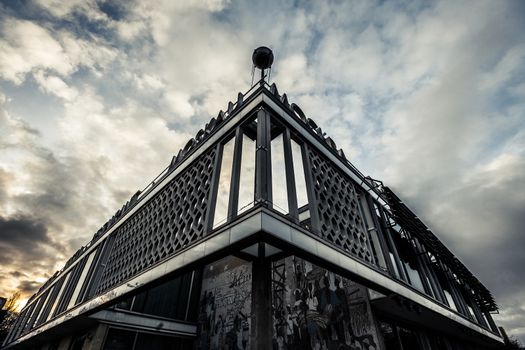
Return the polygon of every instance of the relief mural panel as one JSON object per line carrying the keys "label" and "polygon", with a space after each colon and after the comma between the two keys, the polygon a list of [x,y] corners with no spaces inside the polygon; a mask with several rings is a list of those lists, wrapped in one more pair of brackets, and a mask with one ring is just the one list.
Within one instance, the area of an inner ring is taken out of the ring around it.
{"label": "relief mural panel", "polygon": [[298,258],[292,256],[275,263],[272,270],[273,315],[274,335],[272,340],[274,349],[298,349],[305,350],[332,349],[373,350],[380,349],[377,332],[371,311],[366,288],[350,280]]}
{"label": "relief mural panel", "polygon": [[227,257],[204,267],[201,293],[198,326],[199,324],[199,334],[197,344],[197,349],[207,349],[216,350],[220,349],[235,350],[249,349],[250,345],[251,290],[252,286],[252,264],[241,259],[233,257]]}

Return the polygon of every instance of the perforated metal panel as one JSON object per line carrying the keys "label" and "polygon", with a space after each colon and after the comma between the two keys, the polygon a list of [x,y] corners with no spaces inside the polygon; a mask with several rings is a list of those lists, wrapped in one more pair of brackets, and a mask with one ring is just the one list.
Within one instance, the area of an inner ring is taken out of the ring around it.
{"label": "perforated metal panel", "polygon": [[214,147],[203,155],[168,184],[153,198],[121,226],[117,230],[115,234],[115,242],[99,285],[96,294],[104,291],[122,282],[167,257],[174,254],[203,237],[206,231],[205,224],[214,160],[216,151]]}
{"label": "perforated metal panel", "polygon": [[311,167],[314,187],[314,194],[316,199],[319,218],[320,230],[320,234],[323,238],[341,248],[351,254],[370,263],[373,263],[372,255],[366,232],[364,231],[363,220],[359,211],[358,199],[355,188],[351,181],[337,170],[316,151],[312,147],[308,147],[308,155]]}

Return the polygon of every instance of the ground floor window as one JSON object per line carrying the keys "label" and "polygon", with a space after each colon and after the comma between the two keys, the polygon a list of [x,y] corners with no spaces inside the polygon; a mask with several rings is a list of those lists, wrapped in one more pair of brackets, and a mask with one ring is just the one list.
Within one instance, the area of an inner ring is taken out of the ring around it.
{"label": "ground floor window", "polygon": [[193,349],[193,340],[188,338],[147,333],[126,330],[114,328],[109,328],[103,350],[148,350],[152,349],[159,350],[189,350]]}

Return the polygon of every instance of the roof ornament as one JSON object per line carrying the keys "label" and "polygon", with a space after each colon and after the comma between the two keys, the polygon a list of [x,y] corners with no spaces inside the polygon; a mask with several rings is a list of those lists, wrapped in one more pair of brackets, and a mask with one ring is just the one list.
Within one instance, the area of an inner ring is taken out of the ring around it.
{"label": "roof ornament", "polygon": [[268,70],[268,82],[271,75],[271,66],[274,60],[274,56],[272,51],[269,47],[262,46],[255,49],[252,55],[252,86],[253,86],[254,71],[256,67],[261,70],[261,82],[264,82],[265,76],[265,70]]}

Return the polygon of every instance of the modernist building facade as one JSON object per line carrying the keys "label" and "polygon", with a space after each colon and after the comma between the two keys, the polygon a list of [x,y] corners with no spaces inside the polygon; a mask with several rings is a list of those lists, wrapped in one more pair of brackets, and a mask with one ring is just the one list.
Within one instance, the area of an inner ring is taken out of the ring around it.
{"label": "modernist building facade", "polygon": [[360,173],[322,130],[282,93],[263,79],[210,121],[174,158],[168,168],[143,191],[137,192],[94,236],[91,242],[77,252],[29,301],[20,314],[4,345],[8,349],[277,349],[457,350],[496,348],[503,342],[491,315],[498,308],[490,293],[387,186]]}

